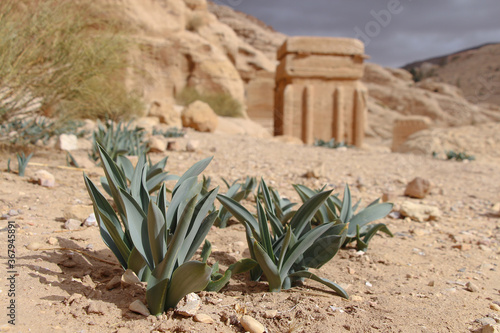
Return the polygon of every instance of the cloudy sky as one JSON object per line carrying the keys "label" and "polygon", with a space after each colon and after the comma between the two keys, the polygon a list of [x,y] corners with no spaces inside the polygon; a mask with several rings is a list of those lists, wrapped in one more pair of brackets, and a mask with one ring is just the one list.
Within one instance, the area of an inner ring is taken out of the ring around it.
{"label": "cloudy sky", "polygon": [[289,35],[303,35],[351,37],[359,38],[365,42],[366,52],[371,57],[371,61],[387,66],[398,67],[414,61],[450,53],[489,42],[500,42],[500,0],[307,0],[213,0],[217,3],[230,6],[237,10],[253,15],[279,31]]}

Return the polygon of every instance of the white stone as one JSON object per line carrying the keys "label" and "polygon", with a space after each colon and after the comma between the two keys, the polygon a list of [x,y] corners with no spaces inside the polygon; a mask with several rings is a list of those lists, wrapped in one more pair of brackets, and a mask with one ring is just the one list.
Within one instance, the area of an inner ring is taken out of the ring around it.
{"label": "white stone", "polygon": [[148,316],[150,315],[150,312],[148,308],[139,300],[136,300],[129,305],[129,310],[143,315],[147,317]]}
{"label": "white stone", "polygon": [[57,146],[60,150],[68,151],[77,150],[78,148],[78,139],[76,135],[72,134],[61,134],[59,137],[58,141]]}
{"label": "white stone", "polygon": [[242,326],[247,332],[254,333],[262,333],[266,332],[266,330],[264,326],[258,321],[252,317],[247,315],[245,315],[241,318],[240,322]]}
{"label": "white stone", "polygon": [[39,170],[35,172],[35,173],[31,178],[32,180],[42,186],[47,187],[54,187],[55,185],[55,178],[52,174],[45,170]]}

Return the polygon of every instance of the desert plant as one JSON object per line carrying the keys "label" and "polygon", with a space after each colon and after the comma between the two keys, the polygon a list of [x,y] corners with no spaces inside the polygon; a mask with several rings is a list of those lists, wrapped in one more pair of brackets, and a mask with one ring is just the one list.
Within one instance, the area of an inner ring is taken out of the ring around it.
{"label": "desert plant", "polygon": [[125,29],[114,13],[120,8],[98,5],[89,0],[77,1],[53,0],[42,1],[24,0],[2,0],[0,6],[0,119],[4,121],[28,115],[46,115],[68,117],[102,117],[119,118],[138,114],[142,109],[142,104],[138,98],[126,91],[124,76],[128,65],[127,52],[123,52],[129,43],[122,33]]}
{"label": "desert plant", "polygon": [[25,170],[29,162],[29,161],[33,155],[33,153],[31,153],[27,156],[26,157],[24,152],[19,153],[21,154],[17,153],[18,169],[18,175],[22,177],[25,175]]}
{"label": "desert plant", "polygon": [[242,105],[239,101],[233,98],[230,94],[222,92],[204,93],[200,93],[194,88],[190,87],[186,87],[176,96],[177,102],[182,105],[188,105],[197,100],[203,101],[209,105],[215,113],[221,116],[230,117],[243,117]]}
{"label": "desert plant", "polygon": [[[79,137],[83,137],[86,133],[86,131],[80,129],[83,123],[73,120],[60,121],[62,120],[55,120],[44,117],[34,117],[36,118],[22,119],[11,119],[1,124],[0,125],[0,141],[7,141],[12,144],[19,145],[36,144],[34,143],[40,142],[46,144],[51,137],[58,136],[62,134],[73,134]],[[15,133],[15,135],[11,135],[11,133]]]}
{"label": "desert plant", "polygon": [[[248,245],[252,258],[258,262],[259,266],[251,271],[251,279],[258,280],[264,272],[270,291],[278,292],[282,289],[287,289],[293,286],[296,282],[309,278],[319,282],[334,290],[340,296],[348,298],[347,294],[340,286],[333,282],[319,277],[307,270],[311,267],[320,267],[334,256],[340,247],[345,236],[347,226],[343,224],[325,223],[313,229],[310,222],[316,212],[332,192],[326,191],[316,195],[301,206],[296,212],[288,225],[283,225],[271,211],[263,207],[259,198],[256,197],[257,219],[245,208],[232,199],[223,195],[219,195],[218,199],[225,208],[232,213],[235,218],[245,226]],[[336,239],[335,246],[333,241],[326,245],[317,241],[322,236]],[[262,180],[265,195],[269,200],[271,196]],[[270,222],[271,228],[269,228],[268,221]]]}
{"label": "desert plant", "polygon": [[120,122],[116,123],[108,120],[103,124],[100,122],[97,123],[98,127],[93,133],[93,138],[94,144],[90,157],[95,160],[98,160],[99,156],[97,144],[103,147],[115,162],[120,155],[128,155],[139,156],[147,152],[148,148],[144,136],[145,133],[143,128],[137,126],[133,127],[131,122],[126,123]]}
{"label": "desert plant", "polygon": [[334,149],[342,147],[351,147],[342,141],[340,142],[336,142],[335,138],[333,138],[328,141],[325,141],[321,139],[316,139],[314,143],[314,146],[323,147],[327,148]]}
{"label": "desert plant", "polygon": [[90,179],[84,174],[85,183],[94,206],[94,211],[99,224],[102,238],[117,258],[124,269],[131,269],[144,281],[148,282],[146,297],[150,311],[157,315],[169,308],[174,307],[182,297],[191,292],[203,290],[209,284],[212,271],[205,262],[189,261],[205,238],[217,215],[217,211],[210,212],[219,188],[212,190],[205,195],[200,195],[202,184],[197,182],[197,177],[208,165],[211,159],[205,159],[195,164],[181,177],[173,188],[171,202],[167,201],[165,184],[161,185],[155,200],[150,196],[146,179],[147,169],[145,157],[141,158],[143,166],[134,170],[130,188],[127,187],[123,170],[115,163],[102,147],[98,147],[109,187],[114,199],[118,215]]}
{"label": "desert plant", "polygon": [[[229,197],[238,202],[247,198],[254,190],[256,186],[257,182],[256,178],[247,176],[244,182],[239,183],[239,178],[230,185],[223,177],[222,179],[226,186],[227,186],[228,190],[225,194],[225,196]],[[221,228],[226,228],[228,221],[232,215],[225,207],[221,207],[219,214],[216,220],[215,225]]]}
{"label": "desert plant", "polygon": [[[392,237],[392,234],[385,224],[381,223],[377,224],[369,225],[371,222],[384,217],[392,211],[393,204],[389,203],[379,203],[378,199],[373,202],[363,209],[357,211],[361,202],[361,200],[353,204],[349,186],[345,186],[343,200],[340,200],[337,195],[330,196],[320,208],[314,217],[316,223],[320,225],[332,220],[347,224],[348,228],[345,240],[343,246],[351,242],[356,241],[356,246],[358,250],[366,251],[368,248],[368,244],[372,237],[379,231],[383,232]],[[304,202],[323,190],[314,190],[302,185],[294,185],[295,189]]]}
{"label": "desert plant", "polygon": [[164,131],[154,128],[152,134],[155,135],[161,135],[165,137],[166,138],[170,138],[183,137],[185,136],[185,132],[175,127],[174,128],[170,128]]}
{"label": "desert plant", "polygon": [[462,161],[467,160],[471,161],[475,160],[475,156],[467,154],[468,153],[462,152],[458,152],[458,153],[452,150],[445,152],[448,161],[453,159],[457,161]]}

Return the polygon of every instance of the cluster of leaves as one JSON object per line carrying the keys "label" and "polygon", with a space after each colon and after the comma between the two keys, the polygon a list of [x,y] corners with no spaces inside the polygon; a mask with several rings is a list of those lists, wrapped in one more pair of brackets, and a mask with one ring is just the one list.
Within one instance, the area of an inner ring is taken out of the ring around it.
{"label": "cluster of leaves", "polygon": [[[25,171],[30,159],[32,158],[33,154],[34,153],[30,153],[27,157],[24,152],[20,152],[22,153],[17,153],[18,171],[18,175],[22,177],[25,175]],[[10,157],[7,162],[7,172],[11,172],[10,165],[11,159],[10,161]]]}
{"label": "cluster of leaves", "polygon": [[347,147],[347,148],[351,147],[351,146],[342,141],[343,142],[336,142],[335,138],[333,138],[328,141],[325,141],[321,139],[316,139],[314,143],[314,146],[323,147],[327,148],[334,149],[342,147]]}
{"label": "cluster of leaves", "polygon": [[120,8],[98,5],[89,0],[76,1],[56,0],[37,1],[33,0],[1,0],[0,5],[0,120],[5,121],[28,115],[32,116],[41,114],[62,117],[92,118],[107,117],[115,119],[139,114],[143,108],[140,99],[127,91],[123,77],[128,66],[127,52],[123,52],[129,43],[122,33],[125,29],[115,14]]}
{"label": "cluster of leaves", "polygon": [[120,122],[116,123],[108,120],[104,123],[98,122],[98,127],[93,133],[93,149],[90,156],[93,160],[97,161],[99,158],[98,145],[104,148],[115,162],[119,156],[123,155],[140,156],[147,153],[148,147],[144,137],[145,133],[144,129],[136,126],[132,128],[131,122],[126,123]]}
{"label": "cluster of leaves", "polygon": [[471,155],[468,154],[464,152],[460,152],[458,153],[454,151],[450,150],[452,151],[447,151],[445,152],[447,160],[451,160],[453,159],[457,161],[462,161],[467,160],[471,161],[475,160],[475,156]]}
{"label": "cluster of leaves", "polygon": [[[89,178],[84,174],[85,183],[94,206],[94,211],[99,224],[102,238],[117,258],[124,269],[131,269],[142,280],[148,282],[146,296],[151,313],[158,315],[169,308],[175,307],[181,298],[190,293],[208,288],[217,291],[225,285],[233,274],[240,273],[252,268],[255,264],[250,260],[242,260],[232,265],[223,275],[218,272],[218,266],[211,268],[206,263],[211,248],[206,242],[201,261],[190,261],[205,238],[218,215],[218,211],[212,211],[218,187],[202,195],[202,182],[197,182],[197,177],[208,165],[211,159],[202,160],[194,165],[180,177],[172,176],[162,171],[166,164],[166,158],[154,165],[147,163],[145,155],[141,155],[135,169],[124,156],[119,155],[117,164],[101,145],[97,146],[105,174],[105,178],[101,180],[103,187],[112,197],[117,209],[117,213]],[[178,179],[172,191],[171,201],[167,201],[167,191],[164,181]]]}
{"label": "cluster of leaves", "polygon": [[[304,202],[296,212],[291,210],[294,204],[280,197],[277,191],[267,187],[266,183],[262,179],[256,201],[257,219],[244,207],[233,199],[223,195],[218,196],[219,202],[240,222],[245,226],[247,240],[251,256],[260,265],[251,271],[251,278],[258,281],[264,273],[269,284],[270,291],[279,291],[290,287],[306,278],[315,280],[329,287],[342,297],[348,298],[347,293],[335,283],[309,272],[309,268],[320,268],[334,257],[340,248],[353,241],[357,241],[357,249],[366,250],[370,240],[378,230],[393,236],[384,224],[368,226],[370,222],[386,216],[392,210],[392,204],[380,204],[376,201],[356,214],[359,203],[352,206],[350,190],[346,187],[342,201],[335,195],[331,195],[331,191],[315,191],[301,185],[294,186]],[[313,220],[317,226],[313,226]]]}
{"label": "cluster of leaves", "polygon": [[233,98],[230,94],[221,92],[207,93],[202,93],[198,92],[195,88],[190,87],[186,87],[176,96],[177,102],[182,105],[188,105],[197,100],[203,101],[208,104],[217,115],[227,117],[243,117],[243,109],[241,103],[237,100]]}
{"label": "cluster of leaves", "polygon": [[[238,202],[247,199],[250,194],[252,194],[257,185],[257,179],[254,177],[249,177],[247,176],[244,182],[239,182],[239,178],[230,185],[223,177],[222,179],[227,187],[228,189],[225,195],[226,196]],[[229,220],[232,215],[225,207],[221,207],[219,214],[216,220],[215,225],[221,228],[226,228]]]}
{"label": "cluster of leaves", "polygon": [[171,128],[164,131],[154,128],[152,134],[153,135],[161,135],[165,137],[166,138],[170,138],[183,137],[185,136],[185,132],[181,129],[175,128]]}
{"label": "cluster of leaves", "polygon": [[[54,120],[44,117],[34,117],[36,118],[24,119],[12,119],[1,124],[0,125],[0,141],[7,141],[12,144],[17,145],[35,144],[37,141],[46,144],[51,137],[58,136],[62,134],[73,134],[80,138],[86,135],[86,131],[81,129],[82,123],[74,120],[60,121]],[[12,137],[11,133],[16,133]]]}

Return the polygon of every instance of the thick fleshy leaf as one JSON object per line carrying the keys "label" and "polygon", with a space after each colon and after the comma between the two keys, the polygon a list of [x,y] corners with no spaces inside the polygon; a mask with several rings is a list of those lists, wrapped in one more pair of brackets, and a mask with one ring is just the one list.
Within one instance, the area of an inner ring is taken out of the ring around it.
{"label": "thick fleshy leaf", "polygon": [[255,241],[253,245],[254,253],[257,261],[260,267],[266,276],[267,280],[269,284],[269,290],[272,292],[279,292],[281,289],[282,279],[280,278],[280,274],[277,267],[269,256],[265,250],[259,243]]}
{"label": "thick fleshy leaf", "polygon": [[267,215],[270,222],[271,227],[274,235],[275,237],[279,237],[283,235],[284,231],[284,228],[279,219],[272,213],[268,211],[267,210]]}
{"label": "thick fleshy leaf", "polygon": [[95,216],[98,223],[100,227],[100,233],[103,240],[106,245],[113,252],[123,268],[126,269],[128,268],[127,260],[128,256],[127,253],[123,254],[122,254],[120,250],[117,246],[114,239],[113,238],[110,234],[106,227],[106,225],[102,222],[101,217],[99,214],[95,213]]}
{"label": "thick fleshy leaf", "polygon": [[130,181],[132,180],[133,175],[134,171],[134,167],[131,162],[126,156],[121,155],[117,157],[117,165],[122,168],[123,171],[126,178]]}
{"label": "thick fleshy leaf", "polygon": [[339,224],[333,226],[314,242],[304,253],[301,265],[305,267],[314,268],[318,269],[335,256],[344,243],[347,231],[347,224]]}
{"label": "thick fleshy leaf", "polygon": [[147,222],[147,218],[139,204],[135,200],[126,190],[120,189],[129,225],[130,235],[134,245],[147,263],[151,270],[153,270],[155,266],[149,243],[148,227]]}
{"label": "thick fleshy leaf", "polygon": [[148,281],[147,289],[146,294],[146,298],[148,305],[151,314],[157,316],[162,314],[165,309],[165,304],[167,293],[168,286],[170,281],[168,278],[162,278],[158,279],[155,275],[155,271],[154,270]]}
{"label": "thick fleshy leaf", "polygon": [[382,203],[370,206],[369,206],[364,209],[357,214],[352,217],[349,221],[349,225],[347,235],[347,237],[355,237],[356,231],[357,226],[362,227],[367,224],[371,222],[382,218],[388,215],[391,211],[393,207],[393,203]]}
{"label": "thick fleshy leaf", "polygon": [[167,246],[165,236],[165,219],[161,211],[151,199],[149,205],[147,217],[147,224],[149,243],[154,264],[153,268],[157,265],[162,261],[167,250]]}
{"label": "thick fleshy leaf", "polygon": [[261,182],[260,185],[261,189],[261,193],[262,193],[265,205],[268,211],[274,215],[276,214],[275,207],[274,207],[270,192],[268,187],[263,178],[261,178]]}
{"label": "thick fleshy leaf", "polygon": [[210,277],[212,270],[207,264],[196,261],[188,261],[177,268],[173,273],[170,285],[168,289],[165,305],[165,309],[174,308],[183,297],[189,293],[201,291],[206,287],[210,280]]}
{"label": "thick fleshy leaf", "polygon": [[185,181],[190,178],[195,177],[195,178],[199,175],[200,175],[202,171],[204,171],[209,164],[213,158],[214,157],[210,157],[202,160],[196,163],[192,166],[183,174],[174,187],[173,192],[174,195],[179,186]]}
{"label": "thick fleshy leaf", "polygon": [[205,240],[204,246],[203,246],[201,254],[203,264],[204,263],[206,263],[212,251],[212,247],[211,243],[207,240]]}
{"label": "thick fleshy leaf", "polygon": [[278,270],[281,270],[285,257],[289,247],[292,235],[292,231],[291,231],[290,227],[286,227],[286,232],[281,249],[280,255],[278,263]]}
{"label": "thick fleshy leaf", "polygon": [[160,188],[163,183],[167,181],[180,179],[179,178],[179,177],[175,175],[170,175],[166,173],[160,173],[158,174],[153,176],[148,179],[147,178],[146,187],[149,193],[152,193]]}
{"label": "thick fleshy leaf", "polygon": [[334,225],[330,223],[331,224],[323,224],[309,231],[305,235],[298,239],[296,243],[288,250],[280,272],[281,280],[284,280],[293,265],[306,250],[326,231]]}
{"label": "thick fleshy leaf", "polygon": [[288,276],[293,277],[298,277],[311,279],[320,283],[330,288],[335,291],[338,295],[344,298],[349,299],[349,296],[345,290],[337,284],[327,279],[323,278],[320,277],[308,271],[300,271],[292,273]]}
{"label": "thick fleshy leaf", "polygon": [[191,178],[184,180],[181,186],[179,186],[176,192],[178,192],[173,196],[168,208],[166,218],[167,224],[167,228],[173,232],[175,231],[177,224],[178,218],[182,213],[182,211],[178,211],[180,206],[182,202],[189,202],[194,196],[188,196],[188,194],[191,190],[197,183],[196,177],[191,177]]}
{"label": "thick fleshy leaf", "polygon": [[316,194],[304,203],[298,210],[295,214],[290,222],[292,229],[296,236],[300,237],[307,223],[309,223],[318,210],[329,196],[332,192],[331,190]]}
{"label": "thick fleshy leaf", "polygon": [[259,228],[259,224],[251,213],[245,208],[240,204],[234,200],[226,196],[220,194],[216,197],[226,209],[240,222],[244,224],[246,222],[252,227],[253,231],[258,232]]}
{"label": "thick fleshy leaf", "polygon": [[128,259],[128,268],[130,269],[143,281],[141,276],[139,276],[141,271],[146,267],[147,267],[147,264],[142,256],[137,249],[135,246],[132,250]]}
{"label": "thick fleshy leaf", "polygon": [[[303,185],[295,184],[297,185],[293,185],[293,186],[301,198],[302,201],[305,202],[319,192],[315,191]],[[326,223],[331,221],[331,219],[329,219],[328,209],[326,205],[321,205],[321,206],[316,213],[314,217],[317,223]]]}
{"label": "thick fleshy leaf", "polygon": [[379,224],[371,225],[370,224],[369,229],[364,235],[363,239],[362,241],[358,235],[356,236],[358,240],[357,246],[357,250],[360,251],[366,251],[368,248],[368,244],[373,236],[379,231],[383,232],[390,236],[390,237],[394,237],[392,233],[385,224],[381,223]]}
{"label": "thick fleshy leaf", "polygon": [[193,241],[190,245],[189,250],[186,255],[184,261],[188,260],[193,257],[193,256],[200,245],[206,237],[208,233],[213,225],[215,220],[217,217],[218,211],[214,211],[204,218],[197,232]]}
{"label": "thick fleshy leaf", "polygon": [[[344,195],[340,212],[339,218],[342,223],[346,223],[350,221],[349,220],[350,216],[352,216],[352,207],[350,190],[348,185],[347,184],[344,190]],[[354,228],[354,233],[355,231],[355,226]]]}
{"label": "thick fleshy leaf", "polygon": [[267,218],[264,209],[261,204],[257,198],[257,213],[258,217],[260,234],[261,238],[261,244],[275,264],[276,262],[273,250],[271,237],[269,231],[269,227],[267,223]]}
{"label": "thick fleshy leaf", "polygon": [[[184,240],[185,244],[180,250],[178,256],[178,263],[180,264],[191,259],[189,255],[193,256],[190,252],[191,248],[197,249],[200,245],[202,241],[205,237],[201,238],[197,237],[200,232],[203,233],[207,226],[202,227],[202,223],[208,222],[205,219],[208,213],[213,206],[219,187],[217,187],[205,195],[197,204],[194,211],[192,220],[187,234]],[[210,222],[210,228],[213,223],[213,221]]]}
{"label": "thick fleshy leaf", "polygon": [[232,271],[228,270],[226,270],[226,272],[217,279],[215,280],[211,280],[207,285],[204,290],[210,292],[219,292],[224,286],[228,284],[230,279],[232,275]]}

